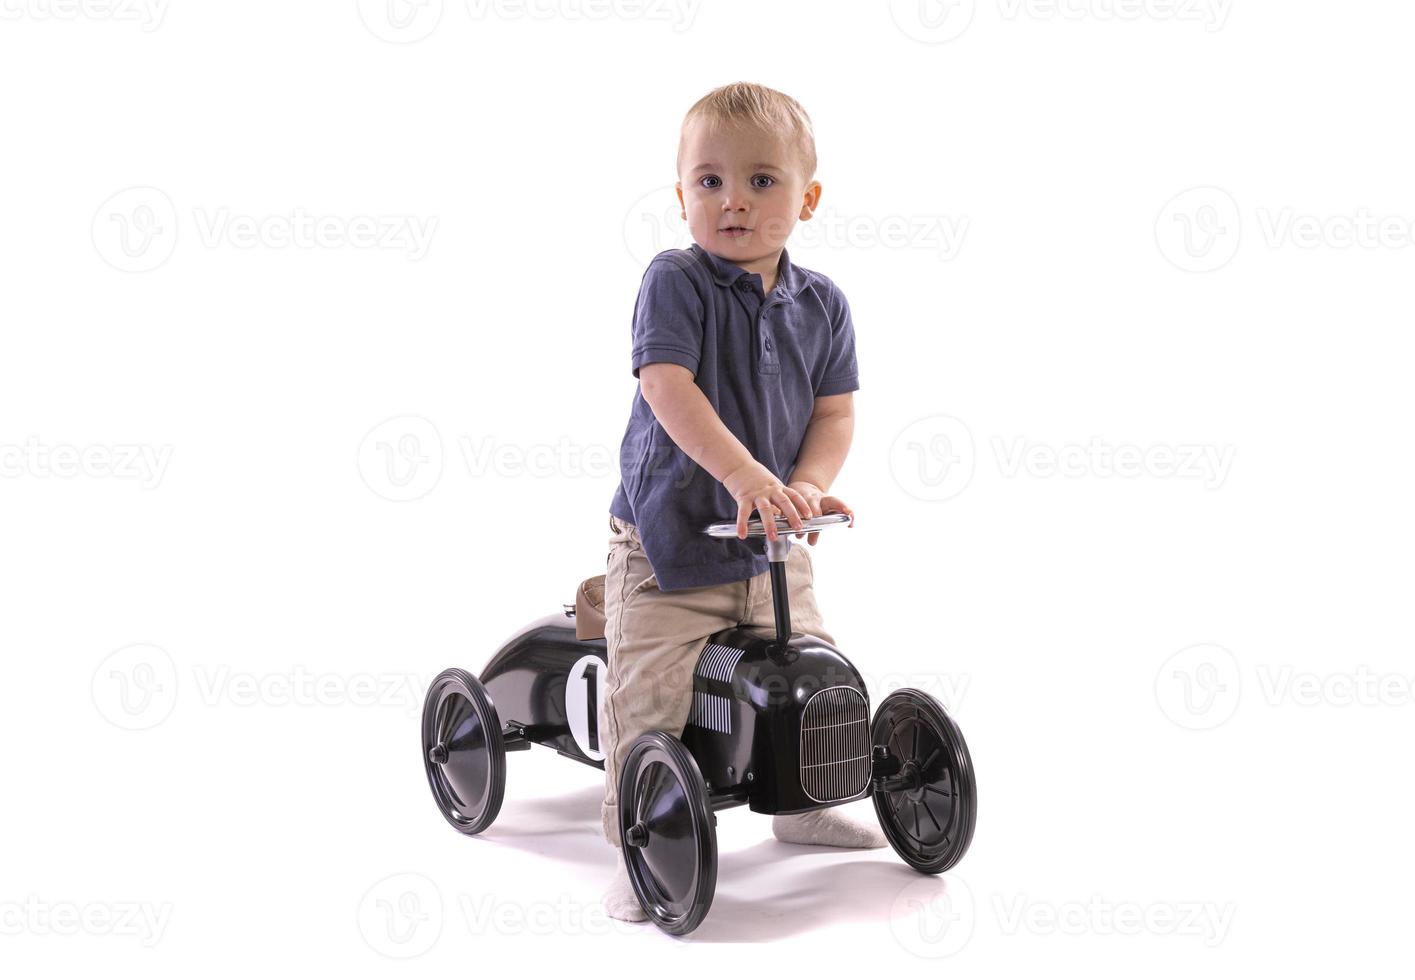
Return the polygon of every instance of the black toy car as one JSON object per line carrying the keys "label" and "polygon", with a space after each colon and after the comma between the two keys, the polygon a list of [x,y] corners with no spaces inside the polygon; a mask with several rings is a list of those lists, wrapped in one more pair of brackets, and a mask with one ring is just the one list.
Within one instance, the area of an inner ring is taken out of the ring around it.
{"label": "black toy car", "polygon": [[[763,814],[802,812],[871,797],[884,833],[899,856],[919,872],[937,874],[955,866],[970,845],[976,814],[976,786],[969,752],[959,729],[935,697],[913,688],[900,689],[886,696],[870,719],[865,683],[841,652],[815,636],[791,632],[784,565],[794,531],[782,516],[776,518],[777,541],[767,540],[776,632],[738,626],[711,636],[696,666],[691,716],[681,736],[665,731],[646,732],[632,743],[621,770],[618,798],[622,851],[630,880],[647,916],[662,929],[678,936],[697,928],[710,908],[715,889],[717,858],[714,810],[744,804]],[[507,752],[543,745],[586,765],[605,768],[597,736],[597,715],[607,664],[603,627],[602,574],[583,582],[575,605],[532,622],[503,645],[477,677],[458,667],[441,672],[426,693],[421,724],[421,753],[432,792],[445,818],[461,833],[478,834],[494,822],[503,800]],[[806,519],[806,532],[850,521],[842,513]],[[736,536],[736,522],[722,522],[704,529],[714,536]],[[766,536],[761,520],[749,522],[749,536]]]}

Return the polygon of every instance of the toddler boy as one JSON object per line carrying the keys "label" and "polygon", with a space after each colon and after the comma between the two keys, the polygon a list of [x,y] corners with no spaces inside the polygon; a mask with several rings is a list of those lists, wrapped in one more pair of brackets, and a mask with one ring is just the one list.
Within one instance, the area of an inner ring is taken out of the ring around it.
{"label": "toddler boy", "polygon": [[[795,99],[763,86],[739,82],[713,90],[687,112],[680,135],[677,192],[694,244],[655,255],[644,275],[634,311],[631,362],[639,383],[620,453],[621,481],[610,507],[610,534],[604,598],[608,668],[599,726],[606,781],[602,820],[606,838],[618,848],[618,782],[622,762],[637,735],[656,729],[680,735],[690,714],[695,664],[711,633],[738,624],[773,626],[769,568],[762,539],[744,537],[753,510],[766,520],[768,537],[777,537],[772,517],[782,513],[796,530],[805,518],[852,509],[827,491],[845,461],[853,431],[852,391],[859,388],[853,327],[845,297],[828,277],[791,263],[784,245],[797,219],[810,219],[820,197],[811,121]],[[773,817],[773,834],[782,841],[880,848],[886,842],[879,829],[832,808]],[[810,549],[798,545],[790,549],[786,572],[793,629],[833,643],[814,600]],[[620,858],[603,902],[610,916],[632,920],[644,918]],[[713,538],[702,529],[736,514],[738,538]]]}

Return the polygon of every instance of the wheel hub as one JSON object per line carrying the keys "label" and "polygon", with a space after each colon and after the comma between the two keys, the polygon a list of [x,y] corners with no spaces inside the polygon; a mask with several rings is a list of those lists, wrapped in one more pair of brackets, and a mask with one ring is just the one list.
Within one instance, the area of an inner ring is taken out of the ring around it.
{"label": "wheel hub", "polygon": [[916,760],[910,759],[903,764],[898,775],[901,782],[901,788],[907,799],[913,802],[920,802],[925,794],[925,789],[922,772]]}

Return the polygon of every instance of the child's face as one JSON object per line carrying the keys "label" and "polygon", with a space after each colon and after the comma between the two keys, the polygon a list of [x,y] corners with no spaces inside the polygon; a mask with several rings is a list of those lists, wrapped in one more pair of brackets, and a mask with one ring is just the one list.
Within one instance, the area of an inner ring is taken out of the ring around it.
{"label": "child's face", "polygon": [[[757,265],[772,270],[797,220],[808,220],[819,201],[820,182],[805,180],[798,154],[782,137],[737,126],[722,126],[713,131],[701,118],[693,122],[685,135],[681,174],[676,190],[693,238],[704,249],[741,266]],[[726,233],[731,225],[748,229],[740,233]]]}

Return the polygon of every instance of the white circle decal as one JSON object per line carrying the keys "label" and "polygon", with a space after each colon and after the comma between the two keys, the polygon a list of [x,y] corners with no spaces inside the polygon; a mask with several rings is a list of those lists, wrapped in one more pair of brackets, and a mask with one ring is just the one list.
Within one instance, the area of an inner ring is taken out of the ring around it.
{"label": "white circle decal", "polygon": [[598,711],[603,702],[607,664],[595,654],[587,654],[576,661],[567,675],[565,685],[565,701],[566,715],[572,736],[581,752],[593,761],[602,761],[605,757],[598,735]]}

